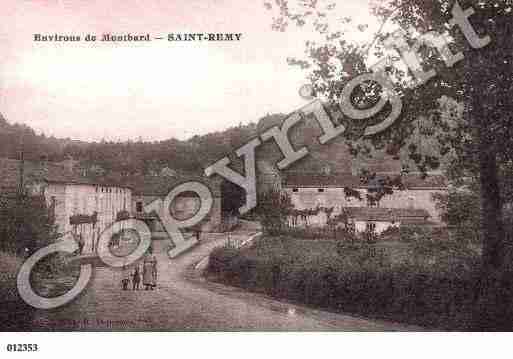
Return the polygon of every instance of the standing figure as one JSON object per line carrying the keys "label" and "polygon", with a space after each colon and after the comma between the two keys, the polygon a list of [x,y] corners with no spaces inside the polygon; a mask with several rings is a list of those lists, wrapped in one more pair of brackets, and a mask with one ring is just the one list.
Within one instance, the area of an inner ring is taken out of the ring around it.
{"label": "standing figure", "polygon": [[129,289],[128,287],[129,287],[130,280],[129,276],[128,271],[127,271],[125,266],[122,267],[122,272],[123,276],[121,281],[122,287],[123,290],[125,291]]}
{"label": "standing figure", "polygon": [[154,264],[156,261],[152,255],[148,254],[145,258],[143,262],[143,285],[145,286],[145,290],[149,290],[154,288],[155,284],[155,273]]}
{"label": "standing figure", "polygon": [[141,279],[139,268],[140,267],[136,266],[134,271],[132,275],[132,278],[133,290],[139,290],[139,286]]}
{"label": "standing figure", "polygon": [[153,285],[151,289],[153,290],[156,286],[158,274],[157,267],[157,262],[156,257],[153,256]]}
{"label": "standing figure", "polygon": [[79,233],[78,238],[78,245],[79,249],[78,254],[81,255],[82,255],[85,244],[85,242],[81,233],[80,235]]}
{"label": "standing figure", "polygon": [[128,286],[130,281],[129,280],[128,278],[123,278],[122,281],[122,288],[124,291],[128,290]]}

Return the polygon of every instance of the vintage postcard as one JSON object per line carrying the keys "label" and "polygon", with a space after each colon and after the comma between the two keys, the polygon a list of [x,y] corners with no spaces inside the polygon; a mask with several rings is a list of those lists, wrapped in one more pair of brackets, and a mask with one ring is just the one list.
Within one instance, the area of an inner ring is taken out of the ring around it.
{"label": "vintage postcard", "polygon": [[[513,328],[513,155],[512,146],[513,18],[512,1],[437,0],[186,0],[160,1],[6,0],[2,2],[0,46],[0,332],[302,332],[510,332]],[[3,345],[2,352],[39,352],[42,344],[20,339]]]}

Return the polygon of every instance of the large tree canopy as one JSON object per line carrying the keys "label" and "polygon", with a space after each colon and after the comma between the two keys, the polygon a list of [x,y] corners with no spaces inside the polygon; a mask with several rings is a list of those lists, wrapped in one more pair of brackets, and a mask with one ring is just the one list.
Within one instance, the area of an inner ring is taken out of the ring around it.
{"label": "large tree canopy", "polygon": [[[512,102],[509,97],[513,88],[513,13],[511,0],[482,1],[478,0],[376,0],[371,3],[371,10],[380,24],[378,32],[365,43],[350,42],[349,24],[363,31],[365,24],[355,24],[354,19],[338,16],[335,2],[319,0],[277,0],[266,3],[266,7],[275,11],[274,29],[285,32],[288,26],[311,26],[316,33],[306,44],[305,59],[289,59],[290,64],[300,66],[308,72],[308,76],[318,95],[333,103],[344,102],[347,95],[343,90],[356,77],[364,73],[378,72],[390,81],[386,87],[374,80],[361,84],[350,93],[351,104],[357,110],[366,110],[378,105],[381,98],[390,101],[378,114],[362,121],[346,116],[341,118],[348,128],[345,138],[355,151],[371,154],[377,149],[386,148],[389,153],[400,156],[405,164],[426,171],[447,162],[453,174],[477,177],[480,189],[481,217],[483,237],[482,278],[476,297],[488,307],[477,314],[476,327],[485,327],[492,323],[496,326],[508,321],[506,313],[511,297],[497,290],[511,274],[511,247],[503,226],[502,206],[509,199],[508,178],[513,158],[512,147]],[[365,130],[393,114],[399,96],[401,102],[400,115],[385,131],[370,134]]]}
{"label": "large tree canopy", "polygon": [[[405,164],[423,170],[435,169],[449,152],[458,150],[462,160],[464,155],[472,154],[471,141],[472,123],[469,118],[463,119],[463,110],[471,108],[469,98],[475,98],[474,93],[485,94],[496,97],[493,112],[502,119],[489,129],[495,134],[496,151],[505,159],[510,160],[509,141],[510,117],[503,117],[511,104],[504,98],[511,86],[511,45],[510,41],[511,23],[511,13],[509,1],[490,2],[468,1],[459,3],[464,10],[473,5],[476,13],[468,18],[479,33],[492,37],[491,43],[482,49],[474,49],[456,26],[450,29],[448,24],[452,18],[453,1],[372,1],[372,11],[381,23],[380,32],[370,37],[368,42],[351,42],[350,24],[355,20],[329,15],[337,9],[333,2],[320,0],[300,1],[277,0],[272,3],[267,3],[267,7],[276,9],[275,29],[285,31],[290,24],[306,27],[310,25],[318,33],[306,42],[305,57],[288,59],[289,63],[304,68],[318,95],[329,101],[338,102],[343,88],[359,74],[370,72],[374,64],[382,62],[388,76],[393,79],[394,89],[403,101],[402,114],[390,129],[370,138],[362,136],[364,128],[380,122],[387,114],[387,107],[378,115],[366,121],[355,121],[349,118],[342,119],[351,130],[345,135],[354,149],[368,153],[377,148],[385,148],[391,153],[399,152]],[[401,49],[401,42],[395,40],[393,49],[386,49],[384,45],[392,32],[403,29],[407,45],[412,46],[420,36],[434,30],[449,38],[452,53],[462,52],[465,58],[449,68],[437,49],[426,45],[420,46],[421,64],[424,72],[435,70],[437,75],[419,86],[414,75],[404,64],[404,56],[408,49]],[[363,109],[374,106],[382,94],[377,83],[370,83],[366,86],[358,88],[352,93],[352,99],[356,107]],[[365,24],[354,24],[353,28],[366,29]],[[467,161],[468,168],[473,161]],[[465,102],[466,107],[458,106]]]}

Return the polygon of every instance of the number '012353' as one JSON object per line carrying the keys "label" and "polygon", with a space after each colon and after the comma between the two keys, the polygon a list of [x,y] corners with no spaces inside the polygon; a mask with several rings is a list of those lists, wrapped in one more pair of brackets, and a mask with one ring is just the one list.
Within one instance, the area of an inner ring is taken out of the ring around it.
{"label": "number '012353'", "polygon": [[37,344],[7,344],[7,348],[6,348],[8,352],[34,352],[39,350],[39,348]]}

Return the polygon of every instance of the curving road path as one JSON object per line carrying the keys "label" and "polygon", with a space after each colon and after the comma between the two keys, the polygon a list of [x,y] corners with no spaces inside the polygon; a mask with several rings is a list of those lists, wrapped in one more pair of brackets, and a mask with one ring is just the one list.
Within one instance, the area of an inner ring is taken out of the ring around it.
{"label": "curving road path", "polygon": [[[227,239],[227,234],[211,234],[202,240],[201,244],[174,260],[170,260],[167,256],[168,241],[164,240],[154,240],[153,245],[158,262],[159,281],[157,290],[151,291],[120,291],[121,271],[108,268],[96,268],[94,277],[89,287],[78,299],[64,307],[49,311],[37,311],[32,324],[33,330],[136,331],[289,331],[361,331],[418,330],[418,328],[314,310],[273,300],[260,294],[249,293],[239,289],[208,282],[201,277],[193,268],[196,263],[209,254],[212,249],[223,244]],[[247,227],[230,234],[231,239],[244,239],[256,229]]]}

